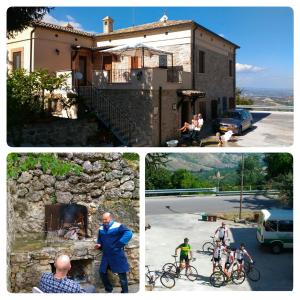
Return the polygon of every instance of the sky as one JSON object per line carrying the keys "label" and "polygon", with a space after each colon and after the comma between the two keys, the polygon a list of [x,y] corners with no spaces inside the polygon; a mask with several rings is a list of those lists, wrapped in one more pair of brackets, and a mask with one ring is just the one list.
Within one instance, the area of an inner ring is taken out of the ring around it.
{"label": "sky", "polygon": [[276,88],[293,89],[293,12],[291,8],[285,7],[166,7],[56,7],[50,11],[49,15],[45,16],[45,21],[64,25],[68,22],[78,29],[95,33],[102,33],[102,18],[108,15],[114,19],[114,29],[116,29],[158,21],[165,12],[170,20],[193,20],[238,45],[242,48],[237,50],[237,86],[243,88],[247,87],[260,88]]}

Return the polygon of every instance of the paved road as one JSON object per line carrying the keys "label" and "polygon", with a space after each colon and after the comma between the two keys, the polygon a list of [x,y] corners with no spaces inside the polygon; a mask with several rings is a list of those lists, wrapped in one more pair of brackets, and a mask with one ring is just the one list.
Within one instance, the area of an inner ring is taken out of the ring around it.
{"label": "paved road", "polygon": [[[158,197],[147,197],[145,203],[146,215],[150,215],[173,214],[174,212],[179,213],[196,213],[203,212],[214,213],[230,211],[237,210],[239,207],[239,196],[160,196]],[[276,206],[276,202],[277,202],[275,198],[267,198],[261,195],[255,196],[244,196],[243,201],[243,208],[255,210],[272,207]],[[170,206],[170,209],[166,208],[166,206]]]}
{"label": "paved road", "polygon": [[254,122],[253,129],[246,131],[242,136],[238,137],[237,146],[254,146],[258,147],[281,146],[289,146],[293,144],[293,136],[294,128],[293,124],[294,120],[294,112],[263,112],[253,111],[252,114]]}
{"label": "paved road", "polygon": [[[268,249],[262,249],[256,240],[256,231],[255,227],[250,225],[238,224],[231,222],[226,222],[230,229],[229,236],[232,243],[235,247],[242,242],[246,243],[246,248],[253,257],[257,266],[261,272],[261,280],[257,282],[252,282],[246,279],[242,285],[236,285],[230,284],[224,287],[218,289],[211,286],[209,282],[209,278],[212,272],[212,264],[208,255],[202,252],[202,245],[216,229],[220,225],[220,221],[216,222],[208,222],[198,221],[198,217],[188,214],[167,214],[163,215],[146,215],[146,222],[151,224],[151,229],[146,231],[146,250],[145,263],[150,265],[152,270],[161,270],[164,264],[173,260],[171,256],[174,252],[175,248],[182,242],[185,237],[189,237],[195,259],[197,260],[191,264],[197,268],[199,276],[196,281],[191,282],[184,277],[176,280],[176,286],[170,291],[220,291],[237,290],[242,291],[261,290],[291,290],[293,287],[293,252],[287,251],[279,255],[272,255]],[[155,291],[166,291],[167,289],[162,286],[158,279]]]}

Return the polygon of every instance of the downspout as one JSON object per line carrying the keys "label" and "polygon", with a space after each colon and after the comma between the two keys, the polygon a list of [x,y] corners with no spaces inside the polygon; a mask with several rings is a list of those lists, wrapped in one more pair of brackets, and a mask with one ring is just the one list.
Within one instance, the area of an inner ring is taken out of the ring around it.
{"label": "downspout", "polygon": [[162,88],[163,87],[159,86],[159,146],[161,146],[162,138]]}
{"label": "downspout", "polygon": [[30,62],[29,69],[30,73],[33,71],[32,68],[33,70],[32,65],[32,59],[33,61],[32,57],[33,49],[32,50],[33,46],[33,35],[35,31],[35,28],[33,28],[30,33]]}
{"label": "downspout", "polygon": [[234,110],[236,107],[236,99],[235,95],[236,87],[236,48],[234,48],[233,63],[233,67],[232,65],[233,71],[233,77],[234,75],[233,82],[233,90],[234,106]]}
{"label": "downspout", "polygon": [[192,47],[191,51],[192,49],[191,61],[192,77],[192,88],[194,91],[195,87],[195,51],[196,47],[195,42],[195,33],[197,29],[197,27],[194,23],[194,27],[192,31]]}

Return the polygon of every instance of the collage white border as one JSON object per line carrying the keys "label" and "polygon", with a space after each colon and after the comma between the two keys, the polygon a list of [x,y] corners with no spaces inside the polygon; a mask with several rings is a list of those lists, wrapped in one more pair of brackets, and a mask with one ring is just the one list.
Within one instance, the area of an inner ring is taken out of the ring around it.
{"label": "collage white border", "polygon": [[[223,297],[230,298],[241,297],[245,300],[252,299],[271,299],[294,298],[300,296],[298,282],[300,282],[300,275],[295,270],[299,265],[299,243],[298,236],[299,232],[298,215],[300,192],[296,184],[300,182],[299,145],[299,139],[294,139],[294,144],[289,147],[261,147],[229,148],[224,149],[214,148],[160,148],[156,147],[134,148],[82,148],[78,147],[62,148],[11,148],[6,145],[6,94],[6,44],[5,35],[6,21],[5,17],[6,9],[10,6],[49,6],[53,7],[64,6],[133,6],[137,7],[144,6],[171,7],[177,6],[226,7],[254,7],[258,6],[265,7],[287,6],[293,8],[294,12],[294,83],[298,82],[300,66],[300,49],[299,45],[300,33],[300,6],[297,0],[187,0],[183,1],[177,0],[146,0],[142,2],[134,0],[112,0],[108,2],[92,0],[65,0],[55,1],[33,0],[29,1],[13,0],[9,1],[5,0],[0,3],[1,11],[0,25],[1,35],[1,63],[2,69],[0,73],[0,90],[2,102],[0,114],[1,118],[0,134],[0,160],[1,164],[0,177],[1,196],[0,207],[0,217],[2,230],[0,230],[0,278],[0,298],[5,299],[39,299],[39,294],[16,294],[8,293],[6,287],[6,157],[8,153],[15,152],[137,152],[140,156],[140,244],[140,275],[141,280],[139,292],[134,294],[86,294],[86,297],[96,299],[103,297],[107,299],[119,299],[123,297],[127,299],[150,299],[162,300],[169,296],[176,300],[186,297],[190,299]],[[294,158],[294,196],[295,200],[294,205],[294,218],[295,222],[294,231],[295,241],[294,246],[294,289],[290,292],[226,292],[222,294],[216,291],[186,291],[174,292],[170,291],[162,292],[144,292],[144,286],[145,236],[144,232],[145,220],[144,184],[145,180],[144,163],[145,155],[150,152],[164,152],[211,153],[224,152],[228,153],[253,152],[290,152]],[[60,294],[54,295],[44,294],[42,298],[63,299],[76,299],[81,295],[69,294],[64,295]],[[300,129],[300,121],[294,113],[294,132]],[[299,83],[294,85],[294,99],[300,98]],[[295,100],[295,113],[299,112],[299,100]],[[102,17],[99,15],[99,24]]]}

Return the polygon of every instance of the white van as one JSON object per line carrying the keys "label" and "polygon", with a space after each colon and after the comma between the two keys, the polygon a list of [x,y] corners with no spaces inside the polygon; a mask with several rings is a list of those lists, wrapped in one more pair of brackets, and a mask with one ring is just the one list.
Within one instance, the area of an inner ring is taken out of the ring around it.
{"label": "white van", "polygon": [[293,210],[277,209],[268,210],[263,208],[260,213],[258,222],[257,231],[257,239],[260,244],[270,246],[274,254],[279,254],[283,248],[293,248]]}

